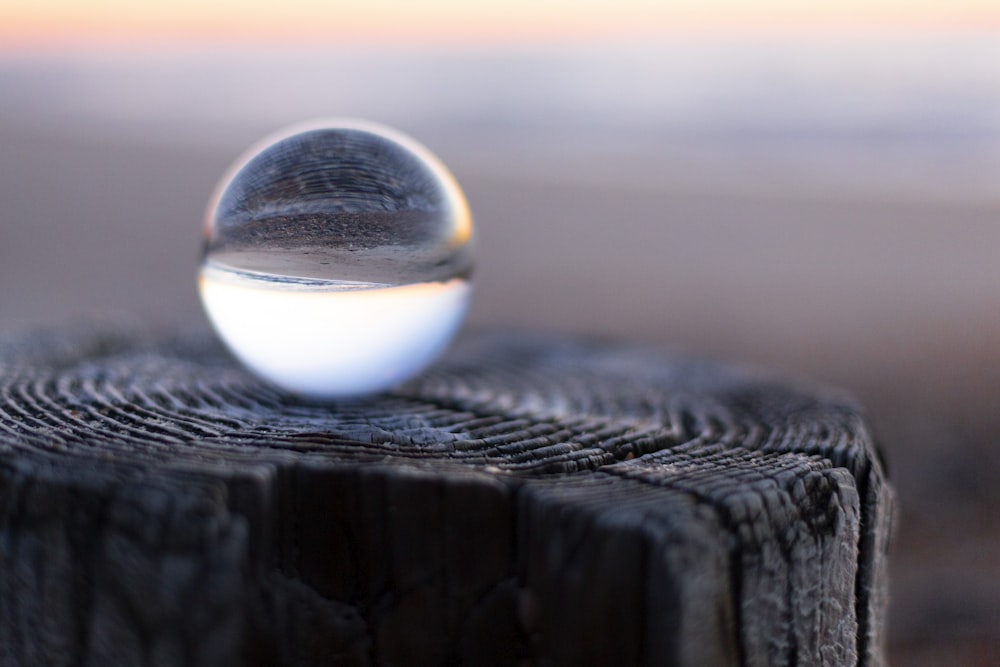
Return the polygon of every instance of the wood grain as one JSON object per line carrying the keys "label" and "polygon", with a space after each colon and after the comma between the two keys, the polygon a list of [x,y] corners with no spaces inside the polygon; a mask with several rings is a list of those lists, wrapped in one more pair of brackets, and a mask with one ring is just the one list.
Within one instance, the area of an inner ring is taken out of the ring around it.
{"label": "wood grain", "polygon": [[746,369],[689,359],[658,347],[510,332],[470,334],[425,375],[383,396],[324,404],[303,402],[261,384],[233,364],[207,333],[163,334],[137,327],[92,325],[39,332],[0,344],[0,665],[882,665],[892,494],[860,408],[845,395]]}

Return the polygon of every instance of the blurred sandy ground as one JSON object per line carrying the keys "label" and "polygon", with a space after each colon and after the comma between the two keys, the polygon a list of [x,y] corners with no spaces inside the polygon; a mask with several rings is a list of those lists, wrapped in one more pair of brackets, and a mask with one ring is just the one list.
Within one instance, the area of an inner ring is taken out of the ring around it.
{"label": "blurred sandy ground", "polygon": [[[402,125],[441,155],[465,186],[477,220],[481,256],[472,324],[519,325],[667,343],[703,354],[775,367],[848,388],[869,407],[902,505],[892,565],[891,655],[895,665],[1000,665],[1000,384],[1000,181],[990,153],[924,150],[919,133],[900,142],[917,157],[885,156],[878,137],[809,145],[811,135],[756,139],[752,146],[716,133],[703,140],[683,132],[658,139],[665,150],[628,151],[613,143],[615,123],[560,134],[555,125],[527,127],[436,122],[402,113],[373,114],[393,95],[369,104],[300,105],[289,120],[325,113],[367,114]],[[0,330],[7,332],[97,313],[127,313],[173,326],[203,322],[194,282],[203,207],[221,172],[243,148],[276,125],[281,113],[230,126],[214,118],[198,126],[139,104],[126,87],[104,91],[106,106],[132,115],[95,121],[70,101],[55,96],[51,109],[30,100],[46,73],[7,64],[0,86],[0,234]],[[136,68],[134,80],[155,89],[163,73]],[[759,151],[760,141],[799,146],[792,151]],[[811,152],[836,153],[825,162],[802,161]]]}

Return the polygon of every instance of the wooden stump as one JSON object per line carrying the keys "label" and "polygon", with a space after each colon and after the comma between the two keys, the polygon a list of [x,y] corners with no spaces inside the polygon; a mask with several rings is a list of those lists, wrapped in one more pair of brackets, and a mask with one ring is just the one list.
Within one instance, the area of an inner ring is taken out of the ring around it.
{"label": "wooden stump", "polygon": [[0,665],[882,665],[891,493],[863,417],[850,398],[748,371],[679,357],[660,349],[523,334],[470,334],[427,374],[391,393],[359,401],[305,404],[259,383],[235,366],[207,333],[168,337],[134,329],[83,327],[7,341],[0,354]]}

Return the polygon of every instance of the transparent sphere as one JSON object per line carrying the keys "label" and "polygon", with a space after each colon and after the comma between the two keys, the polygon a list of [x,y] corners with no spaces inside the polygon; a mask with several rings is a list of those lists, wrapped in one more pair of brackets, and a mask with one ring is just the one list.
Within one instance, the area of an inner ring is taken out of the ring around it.
{"label": "transparent sphere", "polygon": [[473,263],[471,214],[462,191],[446,167],[424,147],[397,131],[368,122],[336,121],[295,127],[263,141],[235,164],[221,182],[209,206],[199,284],[202,301],[215,330],[238,359],[258,375],[290,391],[311,397],[328,398],[366,394],[386,389],[419,373],[445,348],[462,323],[470,295]]}

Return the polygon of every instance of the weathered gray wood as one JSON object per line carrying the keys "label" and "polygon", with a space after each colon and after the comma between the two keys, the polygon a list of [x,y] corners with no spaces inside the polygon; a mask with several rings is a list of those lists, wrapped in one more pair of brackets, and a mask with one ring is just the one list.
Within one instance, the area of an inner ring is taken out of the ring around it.
{"label": "weathered gray wood", "polygon": [[302,403],[260,384],[232,364],[207,334],[163,338],[140,330],[95,327],[43,333],[0,346],[0,665],[882,665],[886,596],[886,552],[893,498],[862,415],[849,399],[832,392],[637,346],[511,333],[470,335],[428,373],[391,394],[325,405]]}

